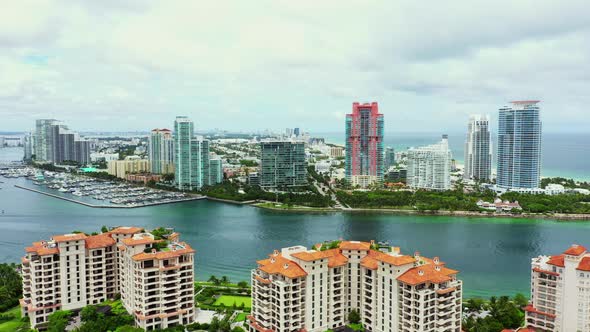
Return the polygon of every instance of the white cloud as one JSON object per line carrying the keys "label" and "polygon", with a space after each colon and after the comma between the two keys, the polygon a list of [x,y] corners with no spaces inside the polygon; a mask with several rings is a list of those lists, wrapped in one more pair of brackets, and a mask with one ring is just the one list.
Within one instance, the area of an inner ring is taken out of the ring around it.
{"label": "white cloud", "polygon": [[[343,130],[342,114],[348,112],[353,101],[379,101],[389,130],[463,130],[466,114],[477,112],[493,113],[509,99],[536,98],[543,99],[545,128],[558,131],[573,122],[581,130],[590,130],[590,120],[582,113],[590,98],[587,93],[590,87],[590,23],[586,18],[587,1],[574,0],[558,2],[546,0],[446,1],[427,3],[412,1],[285,1],[259,1],[255,3],[239,1],[141,1],[137,0],[88,2],[48,0],[24,0],[12,4],[0,13],[0,114],[11,128],[27,129],[40,114],[69,119],[72,127],[84,129],[141,129],[169,125],[176,114],[186,114],[195,118],[200,129],[214,128],[241,129],[281,128],[290,123],[316,130]],[[46,63],[33,63],[22,60],[31,57],[48,57]],[[126,121],[107,120],[120,117],[124,111]]]}

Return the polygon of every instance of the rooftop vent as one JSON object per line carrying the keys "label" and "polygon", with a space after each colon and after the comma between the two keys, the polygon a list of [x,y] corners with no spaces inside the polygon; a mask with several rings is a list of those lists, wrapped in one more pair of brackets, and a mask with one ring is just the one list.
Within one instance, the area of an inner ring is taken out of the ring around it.
{"label": "rooftop vent", "polygon": [[275,261],[275,258],[271,258],[270,262],[271,260],[271,263],[275,263],[276,259]]}
{"label": "rooftop vent", "polygon": [[157,250],[153,248],[152,247],[151,253],[153,253],[153,254],[157,252]]}
{"label": "rooftop vent", "polygon": [[275,249],[273,252],[274,257],[275,256],[278,256],[279,255],[279,251]]}
{"label": "rooftop vent", "polygon": [[285,263],[283,267],[284,269],[288,269],[289,268],[289,264],[287,263]]}
{"label": "rooftop vent", "polygon": [[433,261],[435,264],[439,264],[440,262],[440,261],[439,257],[435,257],[434,256]]}
{"label": "rooftop vent", "polygon": [[424,275],[424,271],[423,270],[419,270],[418,273],[419,276],[423,276]]}
{"label": "rooftop vent", "polygon": [[438,271],[442,270],[441,269],[441,267],[437,265],[436,267],[435,265],[435,270]]}

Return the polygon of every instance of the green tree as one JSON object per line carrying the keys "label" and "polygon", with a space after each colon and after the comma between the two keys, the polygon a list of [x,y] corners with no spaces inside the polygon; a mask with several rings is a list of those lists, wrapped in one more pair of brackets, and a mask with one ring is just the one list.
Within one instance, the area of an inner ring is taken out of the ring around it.
{"label": "green tree", "polygon": [[22,280],[21,276],[17,273],[16,268],[16,264],[10,264],[2,263],[0,266],[0,312],[3,312],[19,304],[18,299],[22,297]]}
{"label": "green tree", "polygon": [[92,305],[88,305],[82,309],[80,313],[80,317],[82,322],[92,321],[96,321],[98,318],[99,314],[98,314],[96,306]]}
{"label": "green tree", "polygon": [[64,310],[58,310],[48,316],[48,327],[47,332],[64,332],[70,318],[72,314],[70,311]]}
{"label": "green tree", "polygon": [[357,324],[360,323],[361,318],[359,313],[356,309],[352,309],[348,315],[348,319],[349,323],[353,324]]}
{"label": "green tree", "polygon": [[240,288],[244,289],[248,287],[248,283],[245,281],[242,281],[238,282],[237,286]]}
{"label": "green tree", "polygon": [[222,284],[229,284],[230,282],[230,281],[229,277],[225,276],[222,276],[221,281]]}
{"label": "green tree", "polygon": [[121,326],[117,328],[114,332],[143,332],[145,331],[141,328],[136,327],[128,325],[124,325],[126,326]]}

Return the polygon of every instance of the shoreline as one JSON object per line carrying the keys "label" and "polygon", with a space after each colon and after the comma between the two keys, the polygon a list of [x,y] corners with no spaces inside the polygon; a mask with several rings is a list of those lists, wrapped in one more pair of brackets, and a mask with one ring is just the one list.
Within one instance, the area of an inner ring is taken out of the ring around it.
{"label": "shoreline", "polygon": [[51,197],[60,199],[92,208],[104,208],[127,209],[138,208],[145,207],[186,202],[200,200],[207,198],[204,196],[192,197],[184,199],[171,201],[151,203],[133,206],[119,205],[97,205],[61,196],[22,186],[15,184],[14,187],[45,195]]}

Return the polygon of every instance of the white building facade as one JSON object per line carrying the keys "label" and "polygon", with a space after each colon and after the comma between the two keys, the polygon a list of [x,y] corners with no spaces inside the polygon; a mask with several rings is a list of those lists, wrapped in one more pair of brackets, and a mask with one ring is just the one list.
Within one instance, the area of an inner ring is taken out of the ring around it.
{"label": "white building facade", "polygon": [[582,245],[573,245],[562,254],[550,256],[540,256],[532,260],[531,269],[531,296],[530,303],[525,309],[525,318],[527,326],[541,332],[567,332],[571,331],[584,332],[590,332],[590,283],[590,254]]}
{"label": "white building facade", "polygon": [[489,127],[490,117],[486,115],[472,115],[469,120],[468,125],[468,130],[465,145],[464,168],[464,178],[468,180],[477,180],[485,182],[489,182],[491,178],[492,151],[491,134]]}
{"label": "white building facade", "polygon": [[448,268],[437,258],[432,259],[421,257],[419,253],[412,255],[402,255],[396,246],[383,251],[376,250],[373,243],[353,241],[343,241],[334,249],[308,250],[301,245],[276,251],[266,259],[257,262],[259,268],[252,270],[252,314],[249,318],[251,331],[268,332],[297,332],[301,331],[318,332],[345,326],[348,320],[348,315],[353,309],[358,311],[366,331],[432,331],[443,332],[460,331],[461,321],[462,282],[457,279],[457,271]]}
{"label": "white building facade", "polygon": [[448,144],[448,135],[443,135],[442,140],[435,144],[422,147],[409,149],[407,155],[407,184],[410,188],[417,189],[442,190],[447,190],[451,188],[450,176],[452,160],[452,154]]}

